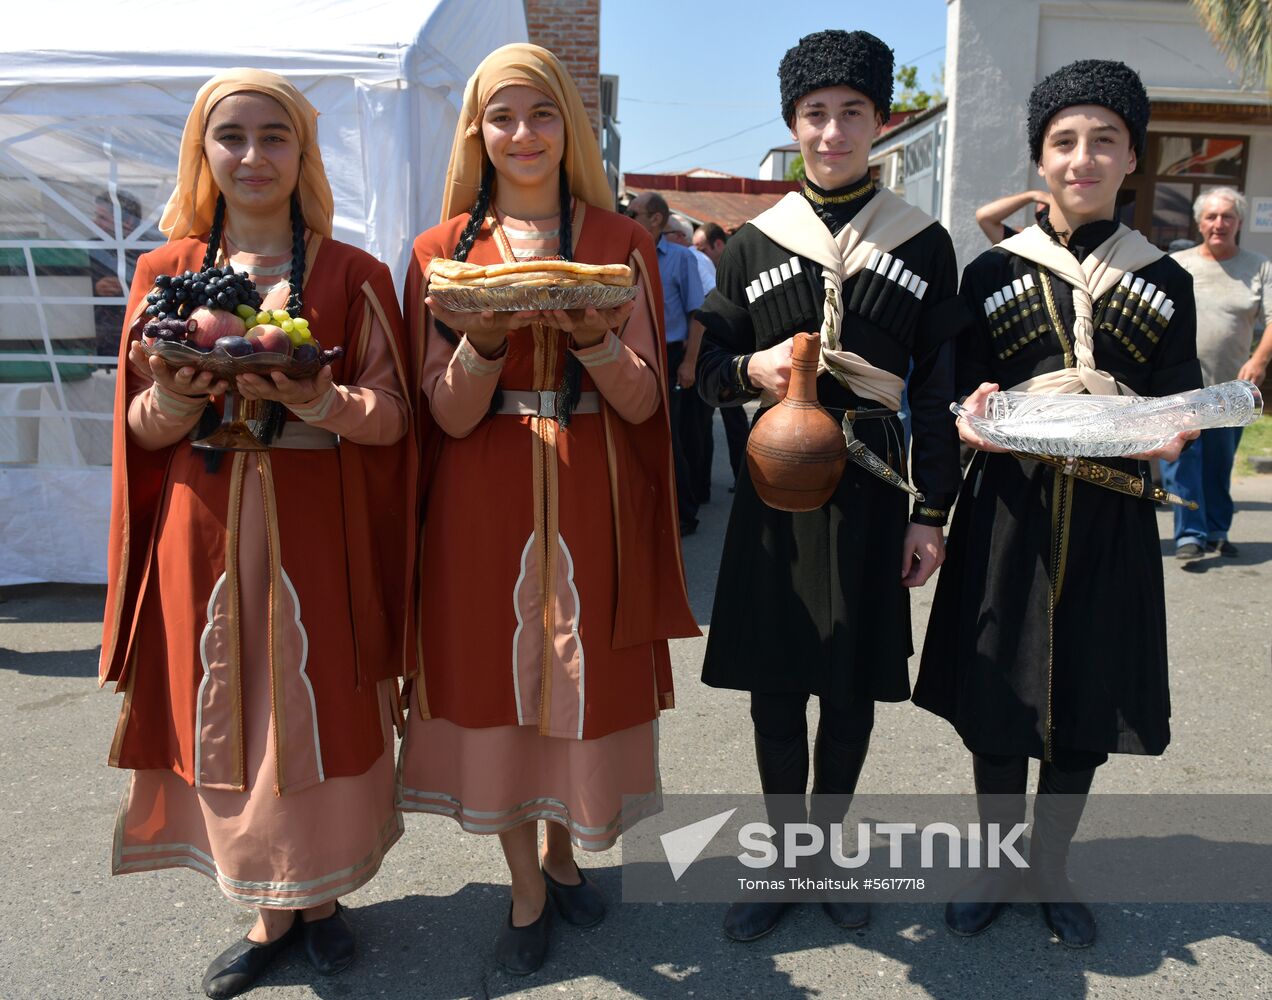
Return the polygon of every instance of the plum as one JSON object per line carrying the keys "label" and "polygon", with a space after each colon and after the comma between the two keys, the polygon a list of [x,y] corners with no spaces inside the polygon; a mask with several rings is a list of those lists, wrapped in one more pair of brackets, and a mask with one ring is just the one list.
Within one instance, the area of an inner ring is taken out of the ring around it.
{"label": "plum", "polygon": [[217,340],[214,345],[214,350],[219,350],[232,357],[243,357],[251,355],[254,351],[251,343],[247,338],[240,336],[226,336]]}

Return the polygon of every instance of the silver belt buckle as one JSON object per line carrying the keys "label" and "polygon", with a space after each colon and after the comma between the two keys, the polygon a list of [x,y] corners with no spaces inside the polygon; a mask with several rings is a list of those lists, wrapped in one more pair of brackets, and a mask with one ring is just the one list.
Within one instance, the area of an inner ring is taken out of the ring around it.
{"label": "silver belt buckle", "polygon": [[539,407],[537,415],[541,418],[557,419],[556,400],[556,390],[539,390]]}

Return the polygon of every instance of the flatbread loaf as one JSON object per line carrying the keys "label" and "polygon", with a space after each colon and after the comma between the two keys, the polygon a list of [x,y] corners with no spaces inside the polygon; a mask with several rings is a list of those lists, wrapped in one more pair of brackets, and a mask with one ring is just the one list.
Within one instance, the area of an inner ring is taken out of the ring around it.
{"label": "flatbread loaf", "polygon": [[431,287],[481,288],[606,285],[629,287],[634,283],[631,267],[621,264],[593,265],[569,261],[547,260],[482,265],[437,258],[430,265],[429,278]]}

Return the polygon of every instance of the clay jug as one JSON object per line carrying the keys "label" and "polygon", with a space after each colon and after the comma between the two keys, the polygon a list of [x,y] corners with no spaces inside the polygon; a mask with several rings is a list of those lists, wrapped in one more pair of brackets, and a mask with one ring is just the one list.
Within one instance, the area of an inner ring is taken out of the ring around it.
{"label": "clay jug", "polygon": [[816,384],[819,338],[816,334],[797,333],[792,348],[790,383],[786,397],[762,415],[752,430],[747,443],[747,460],[751,478],[757,494],[769,507],[790,512],[811,511],[823,505],[832,495],[844,470],[847,450],[841,425],[817,402]]}

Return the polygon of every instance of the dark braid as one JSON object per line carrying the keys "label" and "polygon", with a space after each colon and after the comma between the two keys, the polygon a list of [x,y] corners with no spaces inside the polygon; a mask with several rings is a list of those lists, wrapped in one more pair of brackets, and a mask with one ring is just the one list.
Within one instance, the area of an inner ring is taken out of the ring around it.
{"label": "dark braid", "polygon": [[[572,352],[567,351],[565,365],[561,383],[556,394],[556,410],[560,426],[565,427],[569,425],[572,413],[580,398],[583,366]],[[559,227],[559,256],[566,261],[573,259],[572,234],[572,200],[567,172],[562,164],[559,173],[560,222]]]}
{"label": "dark braid", "polygon": [[485,220],[493,192],[495,173],[493,164],[488,162],[483,172],[481,183],[468,221],[454,249],[453,259],[460,262],[466,261],[468,256]]}
{"label": "dark braid", "polygon": [[[218,193],[208,239],[207,247],[201,270],[206,270],[215,266],[221,247],[226,209],[226,204],[223,194]],[[192,434],[192,440],[198,440],[210,436],[221,423],[221,418],[209,399]],[[206,473],[215,474],[219,469],[225,452],[220,450],[207,450],[203,455]]]}
{"label": "dark braid", "polygon": [[[480,186],[467,223],[453,251],[452,259],[462,262],[466,260],[483,225],[491,200],[495,174],[493,164],[488,163],[484,169]],[[456,332],[440,321],[434,321],[441,336],[452,346],[457,346],[460,338]]]}
{"label": "dark braid", "polygon": [[302,308],[302,292],[306,260],[305,221],[299,199],[294,193],[291,203],[291,217],[293,237],[292,252],[292,263],[289,281],[291,291],[286,310],[294,317],[299,316]]}
{"label": "dark braid", "polygon": [[[286,309],[293,318],[300,315],[303,306],[302,297],[306,260],[305,221],[299,198],[294,194],[291,202],[292,244],[292,262],[289,276],[290,294]],[[264,401],[261,408],[257,436],[263,444],[269,445],[281,435],[285,426],[287,412],[284,405],[275,401]]]}
{"label": "dark braid", "polygon": [[206,270],[215,266],[221,246],[226,208],[226,203],[223,195],[218,193],[210,230],[207,248],[201,269]]}

